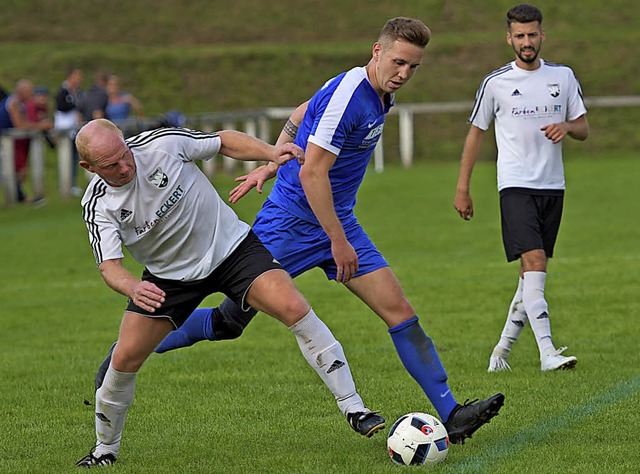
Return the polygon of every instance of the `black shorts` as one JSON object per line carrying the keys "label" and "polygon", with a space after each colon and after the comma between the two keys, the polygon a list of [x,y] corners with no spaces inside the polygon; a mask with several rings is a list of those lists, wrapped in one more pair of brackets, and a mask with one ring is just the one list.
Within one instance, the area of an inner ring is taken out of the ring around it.
{"label": "black shorts", "polygon": [[519,188],[507,188],[500,191],[500,201],[503,242],[508,262],[519,259],[522,254],[530,250],[543,249],[548,259],[552,257],[562,215],[564,190],[538,190]]}
{"label": "black shorts", "polygon": [[224,294],[232,300],[245,311],[249,309],[245,301],[246,294],[257,277],[269,271],[283,268],[261,242],[254,232],[250,231],[248,235],[230,255],[206,278],[189,282],[159,278],[152,274],[145,268],[142,275],[142,280],[154,283],[166,293],[165,300],[161,307],[152,313],[144,310],[138,306],[130,299],[126,310],[132,312],[152,317],[169,318],[176,328],[181,326],[189,316],[207,296],[219,292]]}

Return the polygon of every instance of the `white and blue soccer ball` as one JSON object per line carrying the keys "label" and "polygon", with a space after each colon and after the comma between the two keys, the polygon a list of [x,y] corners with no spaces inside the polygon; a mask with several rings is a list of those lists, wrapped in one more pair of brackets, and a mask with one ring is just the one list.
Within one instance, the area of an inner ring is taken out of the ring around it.
{"label": "white and blue soccer ball", "polygon": [[447,431],[443,424],[435,417],[425,413],[415,412],[404,415],[395,422],[389,431],[387,446],[390,458],[395,463],[401,465],[427,465],[440,463],[446,458],[449,446],[449,440]]}

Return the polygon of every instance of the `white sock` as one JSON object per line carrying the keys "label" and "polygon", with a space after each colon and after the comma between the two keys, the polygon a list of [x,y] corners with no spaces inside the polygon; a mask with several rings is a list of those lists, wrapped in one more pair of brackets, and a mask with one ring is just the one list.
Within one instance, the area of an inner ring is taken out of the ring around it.
{"label": "white sock", "polygon": [[301,351],[309,364],[314,368],[325,384],[331,391],[335,397],[339,408],[343,414],[361,411],[365,410],[363,402],[356,389],[349,366],[342,348],[329,329],[317,316],[311,308],[307,315],[289,328],[295,336]]}
{"label": "white sock", "polygon": [[504,355],[508,356],[512,345],[516,342],[527,323],[528,319],[523,303],[523,291],[524,281],[522,277],[519,277],[518,287],[510,305],[505,325],[502,331],[501,336],[496,348],[501,349]]}
{"label": "white sock", "polygon": [[108,453],[118,456],[123,428],[128,408],[133,401],[136,381],[136,373],[129,373],[116,371],[110,365],[105,375],[103,383],[96,393],[96,428],[97,444],[94,454],[98,456]]}
{"label": "white sock", "polygon": [[523,303],[532,329],[535,336],[541,357],[553,349],[549,316],[548,305],[544,297],[546,277],[546,273],[537,271],[524,272]]}

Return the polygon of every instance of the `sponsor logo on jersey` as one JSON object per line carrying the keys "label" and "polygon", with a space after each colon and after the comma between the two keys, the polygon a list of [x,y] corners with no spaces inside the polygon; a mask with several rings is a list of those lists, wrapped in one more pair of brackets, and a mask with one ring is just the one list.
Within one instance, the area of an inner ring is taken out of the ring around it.
{"label": "sponsor logo on jersey", "polygon": [[382,134],[384,127],[384,122],[371,130],[363,140],[358,148],[366,149],[376,145],[381,134]]}
{"label": "sponsor logo on jersey", "polygon": [[518,89],[516,89],[512,92],[511,96],[514,97],[522,97],[522,95]]}
{"label": "sponsor logo on jersey", "polygon": [[158,167],[148,176],[147,180],[160,189],[166,187],[168,183],[168,179],[167,175],[163,172],[162,168]]}
{"label": "sponsor logo on jersey", "polygon": [[536,118],[545,117],[549,117],[555,114],[562,114],[562,105],[558,104],[550,104],[548,105],[527,105],[512,107],[511,112],[512,117]]}
{"label": "sponsor logo on jersey", "polygon": [[547,84],[547,88],[549,93],[552,97],[557,98],[560,94],[560,85],[556,83],[557,84]]}
{"label": "sponsor logo on jersey", "polygon": [[157,217],[161,218],[171,211],[174,206],[178,203],[184,194],[184,191],[179,184],[169,197],[161,206],[156,212]]}
{"label": "sponsor logo on jersey", "polygon": [[121,222],[123,222],[130,218],[133,213],[132,211],[123,208],[123,209],[120,210],[119,218]]}
{"label": "sponsor logo on jersey", "polygon": [[184,191],[179,184],[175,189],[155,213],[157,218],[151,221],[145,220],[144,224],[135,226],[136,235],[140,236],[152,229],[156,225],[166,219],[175,208],[180,201],[184,194]]}

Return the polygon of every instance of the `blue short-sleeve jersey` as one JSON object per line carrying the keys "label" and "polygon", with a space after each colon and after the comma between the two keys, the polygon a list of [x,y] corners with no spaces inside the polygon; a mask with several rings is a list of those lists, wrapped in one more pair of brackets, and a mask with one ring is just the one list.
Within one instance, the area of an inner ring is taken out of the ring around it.
{"label": "blue short-sleeve jersey", "polygon": [[[344,224],[354,219],[353,211],[356,201],[356,193],[363,179],[370,159],[383,130],[385,117],[393,103],[393,95],[385,95],[383,102],[369,81],[364,67],[356,67],[329,80],[311,99],[295,140],[295,143],[305,149],[310,142],[336,155],[337,159],[329,172],[336,214]],[[306,221],[319,224],[307,200],[299,178],[300,165],[293,159],[279,169],[274,187],[268,198],[279,207]]]}

